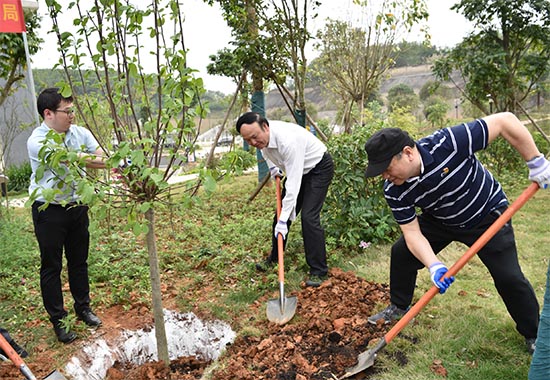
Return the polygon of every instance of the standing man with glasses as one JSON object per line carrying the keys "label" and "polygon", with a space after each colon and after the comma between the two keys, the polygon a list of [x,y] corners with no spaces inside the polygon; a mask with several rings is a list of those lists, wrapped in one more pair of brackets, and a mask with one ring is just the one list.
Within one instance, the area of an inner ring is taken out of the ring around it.
{"label": "standing man with glasses", "polygon": [[[31,207],[35,233],[39,246],[41,259],[40,282],[43,303],[53,327],[58,340],[64,343],[69,343],[76,339],[76,334],[68,329],[63,320],[68,314],[64,307],[61,278],[63,251],[67,260],[68,279],[77,317],[88,325],[94,327],[101,325],[101,321],[90,308],[90,301],[88,271],[89,231],[88,206],[81,204],[76,193],[77,183],[65,182],[64,163],[57,168],[41,166],[42,148],[55,149],[55,144],[51,136],[52,131],[63,136],[63,146],[59,148],[76,151],[83,157],[88,168],[105,168],[102,150],[90,131],[82,127],[73,124],[75,117],[72,97],[63,97],[57,88],[47,88],[38,96],[37,109],[44,122],[33,131],[27,142],[27,147],[32,170],[29,192],[34,202]],[[56,194],[51,200],[51,193]],[[63,191],[56,193],[61,187]]]}

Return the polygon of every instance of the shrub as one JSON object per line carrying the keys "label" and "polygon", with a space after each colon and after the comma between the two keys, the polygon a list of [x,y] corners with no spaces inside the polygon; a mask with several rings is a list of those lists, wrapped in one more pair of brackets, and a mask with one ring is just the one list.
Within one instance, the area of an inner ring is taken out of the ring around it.
{"label": "shrub", "polygon": [[[491,172],[495,176],[505,189],[510,188],[514,188],[519,185],[521,188],[524,184],[520,179],[528,179],[528,169],[522,156],[503,138],[499,137],[490,143],[487,149],[477,152],[476,154],[478,158]],[[538,133],[532,133],[535,142],[540,151],[544,153],[548,146],[546,139]]]}
{"label": "shrub", "polygon": [[397,226],[383,196],[381,177],[366,180],[364,173],[367,161],[364,143],[374,132],[384,126],[381,122],[361,127],[356,127],[353,133],[333,136],[329,142],[328,147],[334,160],[335,168],[334,178],[330,187],[322,216],[327,235],[338,241],[339,245],[343,247],[357,249],[361,241],[370,242],[391,241],[395,238],[397,231]]}
{"label": "shrub", "polygon": [[257,161],[256,155],[251,151],[246,151],[239,147],[238,147],[222,155],[220,159],[216,163],[216,168],[224,171],[228,173],[235,173],[238,175],[242,174],[244,171],[256,165]]}
{"label": "shrub", "polygon": [[8,187],[8,191],[16,193],[27,191],[30,183],[30,177],[32,173],[32,170],[29,162],[25,162],[18,166],[13,165],[7,168],[5,175],[9,177]]}

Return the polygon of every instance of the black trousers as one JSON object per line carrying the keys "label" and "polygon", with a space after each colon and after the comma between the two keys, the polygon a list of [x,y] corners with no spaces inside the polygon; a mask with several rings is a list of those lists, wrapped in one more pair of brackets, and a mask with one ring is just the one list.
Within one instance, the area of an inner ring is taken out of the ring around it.
{"label": "black trousers", "polygon": [[[310,268],[310,275],[325,276],[328,272],[328,268],[326,256],[325,234],[320,222],[320,215],[326,196],[328,189],[334,174],[334,164],[330,154],[326,152],[320,162],[308,173],[302,177],[302,181],[296,204],[296,215],[301,214],[302,234],[303,238],[306,261]],[[272,249],[269,260],[277,263],[278,257],[278,249],[277,240],[274,236],[274,229],[277,222],[277,217],[275,212],[272,229]],[[286,179],[283,183],[282,197],[284,198],[285,192]],[[292,223],[289,219],[287,223],[289,230]],[[286,247],[286,238],[283,245]]]}
{"label": "black trousers", "polygon": [[90,308],[89,283],[88,273],[89,229],[88,206],[64,206],[50,204],[44,211],[37,210],[43,203],[35,201],[32,206],[32,212],[35,234],[39,245],[41,261],[40,276],[40,283],[43,303],[51,322],[55,324],[67,315],[64,305],[61,280],[63,252],[65,252],[70,290],[74,301],[74,309],[77,314]]}
{"label": "black trousers", "polygon": [[[488,269],[493,279],[496,289],[503,300],[509,313],[515,322],[517,331],[526,338],[533,338],[537,336],[537,332],[539,320],[539,305],[533,288],[522,272],[518,260],[513,228],[510,220],[478,253],[478,257]],[[391,302],[401,308],[406,308],[411,304],[418,270],[424,268],[423,264],[408,250],[403,236],[392,246],[391,253],[390,278],[390,294]],[[489,213],[476,227],[470,229],[450,228],[442,225],[431,216],[421,215],[418,218],[421,230],[436,254],[453,241],[458,241],[470,246],[476,241],[501,214],[507,207]]]}

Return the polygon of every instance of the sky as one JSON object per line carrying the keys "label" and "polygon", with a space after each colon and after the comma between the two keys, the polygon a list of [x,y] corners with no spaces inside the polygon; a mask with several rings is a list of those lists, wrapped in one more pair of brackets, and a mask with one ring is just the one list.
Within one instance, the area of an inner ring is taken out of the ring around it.
{"label": "sky", "polygon": [[[212,7],[205,4],[203,0],[183,0],[183,6],[185,15],[184,32],[185,44],[188,51],[188,66],[199,70],[198,76],[203,78],[206,89],[231,94],[235,91],[236,85],[231,79],[218,76],[211,76],[206,73],[206,67],[210,61],[209,56],[215,54],[219,50],[229,46],[231,39],[231,33],[222,16],[220,8],[216,5]],[[460,41],[472,28],[463,16],[449,9],[458,0],[427,0],[430,15],[428,23],[433,44],[439,47],[451,47]],[[44,2],[39,0],[39,14],[43,16],[40,33],[45,41],[39,52],[32,57],[33,68],[51,68],[56,64],[59,58],[54,35],[48,32],[51,28],[51,22]],[[352,0],[321,0],[322,4],[320,9],[318,18],[313,21],[311,25],[313,29],[321,29],[327,17],[349,20],[354,13],[352,9]],[[309,61],[314,58],[316,53],[311,49],[311,57],[307,56]],[[67,17],[71,22],[74,17]]]}

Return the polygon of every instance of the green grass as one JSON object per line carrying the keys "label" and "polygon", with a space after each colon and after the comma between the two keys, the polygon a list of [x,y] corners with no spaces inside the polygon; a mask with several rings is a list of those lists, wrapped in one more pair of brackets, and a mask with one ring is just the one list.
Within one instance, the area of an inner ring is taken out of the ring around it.
{"label": "green grass", "polygon": [[[256,188],[256,175],[246,175],[222,183],[219,189],[211,198],[190,206],[176,205],[171,210],[161,209],[156,212],[158,240],[157,245],[163,282],[173,294],[176,307],[183,312],[193,311],[202,316],[225,319],[237,332],[260,335],[258,331],[249,332],[251,318],[266,318],[262,315],[255,315],[251,305],[261,297],[272,297],[276,293],[278,280],[275,272],[259,276],[253,263],[262,259],[269,253],[271,238],[270,227],[275,204],[273,186],[266,186],[254,201],[248,203],[247,198]],[[413,380],[442,379],[429,369],[439,359],[448,372],[447,379],[481,379],[485,380],[526,379],[530,361],[523,342],[494,287],[486,269],[476,257],[457,275],[457,279],[446,295],[435,297],[419,315],[380,353],[375,362],[378,380],[402,379]],[[39,254],[28,209],[8,209],[3,208],[0,224],[0,321],[31,350],[35,348],[56,350],[60,364],[68,357],[67,349],[56,341],[42,306],[39,288]],[[150,304],[148,258],[143,239],[121,231],[120,225],[125,222],[109,218],[97,220],[92,213],[92,242],[89,261],[93,307],[100,310],[116,304],[128,307],[137,303]],[[550,238],[548,231],[545,207],[550,201],[550,192],[541,190],[513,217],[521,265],[541,301],[543,296]],[[365,249],[341,250],[333,239],[328,239],[329,266],[353,271],[367,280],[385,283],[389,281],[389,245],[373,245]],[[285,285],[288,293],[300,289],[300,283],[307,275],[300,232],[300,223],[295,223],[290,234],[285,256],[286,278]],[[443,261],[451,266],[467,249],[459,244],[453,244],[440,254]],[[431,285],[427,271],[420,271],[415,297],[419,298]],[[512,200],[527,186],[526,181],[504,186]],[[66,293],[66,307],[71,310],[70,295]],[[78,334],[89,334],[84,327]]]}
{"label": "green grass", "polygon": [[[456,276],[456,281],[445,295],[435,297],[415,319],[413,323],[408,326],[382,351],[375,363],[380,372],[376,376],[376,380],[392,380],[396,379],[419,380],[442,379],[429,369],[435,360],[440,360],[448,372],[447,379],[456,380],[482,379],[487,380],[514,379],[526,379],[531,358],[526,351],[523,337],[515,330],[515,326],[495,288],[486,268],[475,256]],[[525,274],[533,286],[540,302],[543,298],[549,257],[548,250],[550,235],[546,218],[545,206],[550,200],[550,192],[540,190],[513,218],[520,263]],[[389,246],[378,246],[354,258],[353,263],[348,263],[348,269],[355,269],[358,275],[370,280],[388,283]],[[443,261],[451,266],[468,248],[456,242],[439,255]],[[431,286],[427,271],[420,271],[415,295],[418,299]],[[508,194],[512,201],[528,184],[519,184]],[[403,366],[394,358],[398,352],[404,352],[409,364]],[[417,341],[413,344],[410,337],[414,337]]]}

